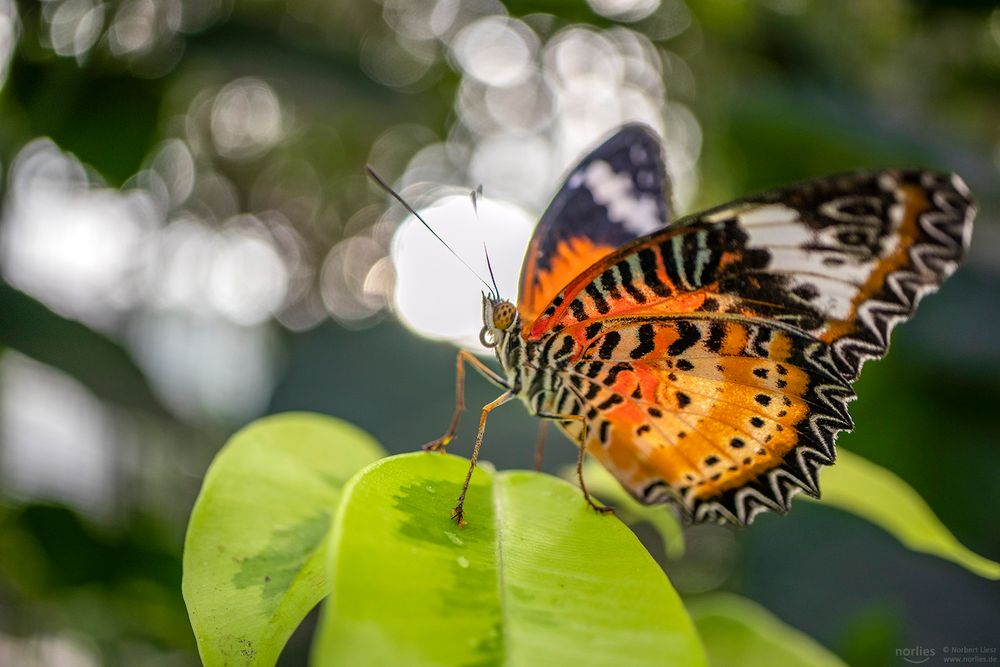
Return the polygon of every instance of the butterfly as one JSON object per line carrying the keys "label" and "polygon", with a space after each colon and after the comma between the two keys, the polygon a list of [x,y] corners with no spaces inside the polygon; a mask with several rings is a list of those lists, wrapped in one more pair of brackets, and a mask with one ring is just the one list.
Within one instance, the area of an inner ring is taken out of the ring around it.
{"label": "butterfly", "polygon": [[483,295],[482,343],[495,351],[499,372],[462,350],[457,357],[456,410],[447,433],[424,448],[441,450],[454,436],[463,404],[464,366],[471,365],[504,392],[483,408],[469,473],[453,517],[463,524],[463,503],[491,410],[518,397],[534,415],[553,422],[579,446],[578,473],[586,500],[595,508],[581,477],[584,454],[594,456],[639,502],[673,504],[687,521],[748,524],[762,511],[786,512],[796,492],[819,497],[818,470],[835,461],[837,434],[854,428],[847,405],[856,397],[852,387],[865,361],[886,355],[893,326],[911,317],[919,301],[954,271],[968,247],[975,210],[968,188],[957,175],[917,170],[860,171],[817,179],[756,195],[670,222],[670,189],[658,137],[650,128],[632,123],[621,128],[574,167],[536,227],[523,262],[516,305],[493,290]]}

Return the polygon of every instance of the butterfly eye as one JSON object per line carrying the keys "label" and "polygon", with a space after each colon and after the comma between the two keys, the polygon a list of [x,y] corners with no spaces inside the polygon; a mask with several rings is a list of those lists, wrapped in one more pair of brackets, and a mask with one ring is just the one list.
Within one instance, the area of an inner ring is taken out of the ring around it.
{"label": "butterfly eye", "polygon": [[499,341],[493,334],[490,328],[484,325],[481,330],[479,336],[479,340],[484,347],[491,348],[498,346]]}
{"label": "butterfly eye", "polygon": [[514,320],[516,315],[516,310],[512,303],[506,302],[501,302],[495,309],[493,313],[493,323],[496,328],[504,330],[510,327]]}

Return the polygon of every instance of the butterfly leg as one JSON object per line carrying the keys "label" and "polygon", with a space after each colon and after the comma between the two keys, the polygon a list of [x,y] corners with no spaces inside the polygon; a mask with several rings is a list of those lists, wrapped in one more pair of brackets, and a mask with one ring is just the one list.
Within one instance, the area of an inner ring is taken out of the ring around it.
{"label": "butterfly leg", "polygon": [[478,458],[479,453],[484,437],[486,422],[489,412],[514,398],[515,393],[508,391],[483,407],[474,447],[470,460],[470,466],[466,475],[458,502],[452,513],[452,518],[458,522],[459,527],[465,526],[463,507],[465,498]]}
{"label": "butterfly leg", "polygon": [[588,431],[588,425],[586,419],[583,415],[571,414],[562,415],[539,412],[537,416],[547,419],[551,419],[563,421],[579,421],[583,427],[583,432],[581,441],[579,448],[576,469],[580,487],[586,501],[592,509],[602,514],[610,513],[614,513],[614,508],[610,506],[599,505],[594,502],[586,486],[583,474],[583,465],[586,454],[586,446]]}
{"label": "butterfly leg", "polygon": [[534,453],[533,470],[537,472],[541,471],[544,449],[548,426],[548,421],[543,419],[539,421],[539,426]]}
{"label": "butterfly leg", "polygon": [[485,364],[468,351],[459,350],[456,361],[456,390],[455,409],[448,429],[444,435],[439,438],[424,444],[421,448],[427,451],[440,451],[454,439],[462,413],[465,409],[464,392],[465,364],[469,364],[489,381],[503,388],[508,389],[507,382]]}

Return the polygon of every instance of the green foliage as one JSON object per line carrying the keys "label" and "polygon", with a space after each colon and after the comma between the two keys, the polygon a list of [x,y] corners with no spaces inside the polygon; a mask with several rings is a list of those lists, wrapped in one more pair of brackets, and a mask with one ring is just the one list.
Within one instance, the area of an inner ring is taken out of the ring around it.
{"label": "green foliage", "polygon": [[[421,453],[382,458],[384,451],[360,430],[332,418],[293,413],[262,419],[235,435],[212,464],[191,517],[185,550],[183,592],[205,665],[274,665],[292,632],[313,606],[329,594],[313,650],[314,664],[499,665],[598,664],[703,665],[707,662],[714,665],[843,665],[833,654],[747,599],[719,594],[693,599],[686,610],[661,568],[617,517],[592,512],[573,485],[541,473],[475,471],[465,503],[467,526],[460,529],[450,517],[468,464],[463,458]],[[823,474],[825,502],[873,521],[912,549],[941,556],[987,578],[997,578],[999,566],[963,548],[905,482],[866,460],[841,450],[838,463]],[[591,465],[586,472],[592,488],[613,501],[628,518],[650,521],[664,535],[667,552],[676,556],[684,548],[680,526],[663,507],[645,508],[629,498],[607,473]]]}
{"label": "green foliage", "polygon": [[341,421],[321,416],[291,413],[263,419],[238,432],[224,447],[209,470],[191,516],[185,545],[183,592],[203,662],[207,665],[273,665],[294,628],[328,591],[325,544],[332,512],[336,509],[345,483],[355,472],[384,454],[381,449],[367,434]]}
{"label": "green foliage", "polygon": [[938,518],[919,494],[895,474],[863,458],[840,448],[836,464],[822,472],[822,502],[835,506],[868,520],[894,536],[909,549],[933,555],[955,563],[984,578],[1000,580],[1000,565],[973,552],[959,542]]}
{"label": "green foliage", "polygon": [[[990,579],[1000,579],[1000,565],[973,552],[959,542],[938,518],[919,494],[895,474],[840,447],[836,464],[824,469],[821,474],[822,502],[864,518],[894,536],[908,549],[930,554],[957,564],[978,575]],[[683,533],[674,515],[658,506],[645,506],[632,499],[607,471],[592,461],[584,468],[588,487],[615,507],[627,522],[645,521],[653,525],[661,535],[667,555],[672,558],[682,556],[684,550]]]}
{"label": "green foliage", "polygon": [[314,656],[319,664],[511,665],[696,665],[705,664],[700,643],[681,602],[661,569],[624,525],[610,515],[599,515],[582,502],[579,490],[557,478],[530,472],[491,473],[481,469],[475,472],[466,503],[467,527],[459,530],[449,516],[468,462],[451,456],[413,454],[392,457],[366,469],[345,491],[331,542],[332,591]]}
{"label": "green foliage", "polygon": [[700,642],[686,611],[664,573],[628,529],[613,516],[594,513],[582,501],[578,489],[558,479],[536,473],[475,471],[466,504],[468,525],[461,530],[449,517],[468,463],[460,458],[420,453],[390,457],[366,468],[345,485],[346,477],[380,455],[378,447],[355,429],[332,419],[296,414],[267,418],[241,431],[229,442],[210,469],[191,518],[184,559],[184,593],[204,664],[273,665],[288,637],[310,608],[332,590],[313,655],[316,664],[548,664],[575,655],[574,661],[589,664],[706,664]]}
{"label": "green foliage", "polygon": [[714,667],[771,667],[779,664],[785,667],[845,667],[841,660],[806,635],[786,625],[762,607],[744,598],[728,594],[712,594],[688,601],[688,608],[707,649],[710,664]]}

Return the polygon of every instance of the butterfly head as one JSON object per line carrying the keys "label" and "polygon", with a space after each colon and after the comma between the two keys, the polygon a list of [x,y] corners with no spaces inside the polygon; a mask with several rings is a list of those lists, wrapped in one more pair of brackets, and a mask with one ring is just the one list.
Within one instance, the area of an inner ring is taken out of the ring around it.
{"label": "butterfly head", "polygon": [[483,327],[480,333],[480,342],[487,347],[497,347],[504,333],[513,328],[517,318],[517,310],[512,302],[495,297],[491,294],[483,293]]}

